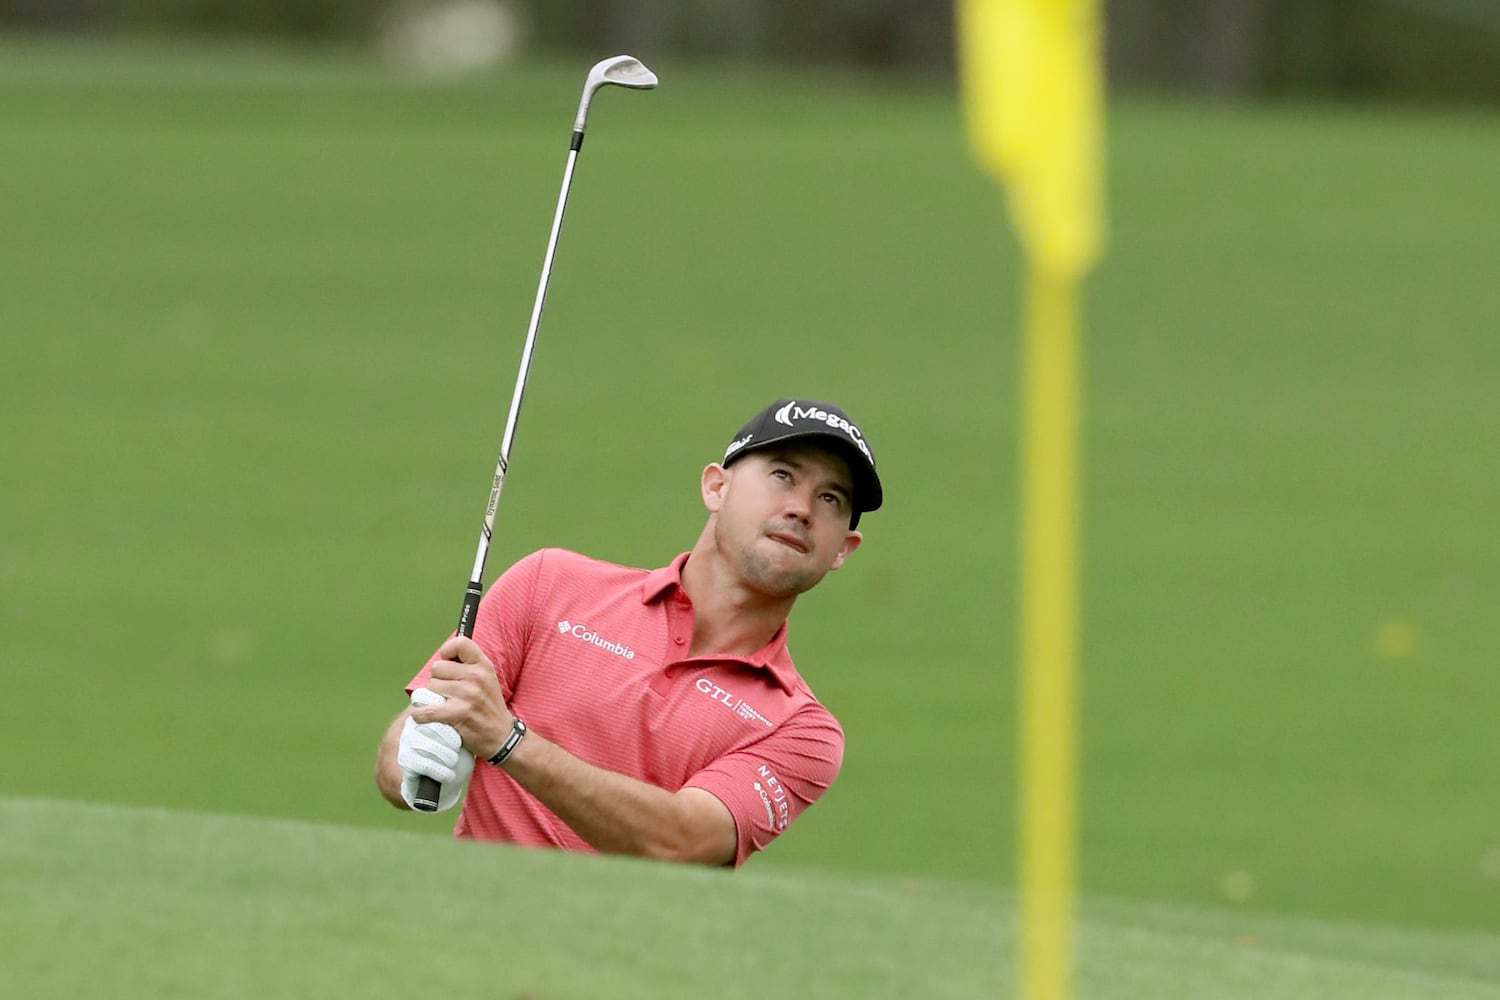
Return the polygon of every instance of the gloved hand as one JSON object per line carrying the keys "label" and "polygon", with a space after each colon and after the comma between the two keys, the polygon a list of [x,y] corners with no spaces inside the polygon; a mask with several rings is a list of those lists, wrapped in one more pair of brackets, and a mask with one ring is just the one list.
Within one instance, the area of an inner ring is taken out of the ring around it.
{"label": "gloved hand", "polygon": [[[447,723],[431,722],[419,724],[407,717],[400,737],[397,762],[402,774],[401,795],[408,806],[412,807],[421,777],[431,777],[442,784],[437,811],[445,811],[462,799],[475,762],[473,755],[463,747],[459,733]],[[439,704],[445,699],[428,688],[414,688],[410,701],[416,706]]]}

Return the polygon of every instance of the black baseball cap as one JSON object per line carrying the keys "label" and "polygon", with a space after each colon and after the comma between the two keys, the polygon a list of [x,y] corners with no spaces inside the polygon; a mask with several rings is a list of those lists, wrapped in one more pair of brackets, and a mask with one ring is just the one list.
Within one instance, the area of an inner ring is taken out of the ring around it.
{"label": "black baseball cap", "polygon": [[754,415],[735,435],[726,448],[722,464],[726,467],[745,454],[790,441],[815,438],[831,445],[847,459],[854,482],[852,505],[851,528],[856,527],[863,512],[876,510],[882,505],[883,493],[877,472],[875,455],[862,431],[842,409],[830,403],[806,399],[784,398],[776,401]]}

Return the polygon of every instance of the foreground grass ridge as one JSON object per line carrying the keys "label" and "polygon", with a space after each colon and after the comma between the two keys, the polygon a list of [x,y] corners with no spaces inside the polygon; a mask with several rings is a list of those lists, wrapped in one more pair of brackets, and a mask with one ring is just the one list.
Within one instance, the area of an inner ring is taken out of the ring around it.
{"label": "foreground grass ridge", "polygon": [[[31,799],[0,799],[0,887],[8,904],[0,914],[0,948],[18,995],[49,997],[401,996],[418,987],[508,997],[756,997],[774,983],[790,995],[820,997],[995,997],[1012,988],[1015,905],[1007,892],[939,881],[747,870],[739,873],[455,842],[441,837],[308,823]],[[1121,900],[1087,901],[1082,909],[1079,996],[1103,998],[1244,997],[1500,1000],[1500,940],[1484,935],[1451,935],[1268,917]]]}

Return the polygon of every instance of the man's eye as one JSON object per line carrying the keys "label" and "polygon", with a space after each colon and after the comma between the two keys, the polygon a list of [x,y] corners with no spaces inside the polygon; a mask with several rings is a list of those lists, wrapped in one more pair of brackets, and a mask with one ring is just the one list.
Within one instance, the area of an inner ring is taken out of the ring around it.
{"label": "man's eye", "polygon": [[790,479],[790,473],[784,469],[773,469],[771,475],[785,479]]}

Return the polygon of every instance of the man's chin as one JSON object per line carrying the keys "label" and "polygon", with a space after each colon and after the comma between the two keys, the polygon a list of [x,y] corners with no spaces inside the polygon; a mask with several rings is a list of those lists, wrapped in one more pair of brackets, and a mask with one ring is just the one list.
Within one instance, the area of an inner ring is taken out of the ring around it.
{"label": "man's chin", "polygon": [[743,553],[742,566],[744,582],[754,590],[768,597],[780,599],[794,598],[810,589],[820,580],[823,574],[805,565],[806,556],[779,542],[767,541],[766,545],[783,551],[767,553],[755,548]]}

